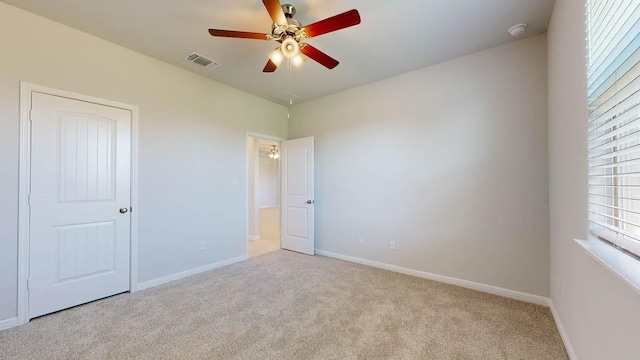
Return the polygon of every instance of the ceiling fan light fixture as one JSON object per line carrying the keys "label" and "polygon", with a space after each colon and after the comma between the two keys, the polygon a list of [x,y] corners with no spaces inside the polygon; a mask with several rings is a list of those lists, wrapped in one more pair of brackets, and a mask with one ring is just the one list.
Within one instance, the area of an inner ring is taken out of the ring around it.
{"label": "ceiling fan light fixture", "polygon": [[271,150],[269,156],[272,159],[278,159],[280,156],[279,150],[277,149],[276,145],[272,145],[273,148]]}
{"label": "ceiling fan light fixture", "polygon": [[284,54],[282,52],[280,47],[277,48],[269,54],[269,57],[272,62],[277,66],[280,66],[284,58]]}
{"label": "ceiling fan light fixture", "polygon": [[287,37],[282,43],[281,50],[283,54],[286,58],[292,59],[293,58],[297,55],[299,54],[300,49],[299,45],[297,41],[291,37]]}
{"label": "ceiling fan light fixture", "polygon": [[297,68],[299,68],[303,66],[306,62],[306,58],[305,58],[299,54],[292,58],[292,64]]}
{"label": "ceiling fan light fixture", "polygon": [[269,60],[263,69],[263,73],[273,73],[278,67],[282,60],[280,54],[289,60],[288,64],[291,65],[292,60],[300,53],[304,54],[305,58],[295,60],[295,66],[301,66],[307,58],[313,60],[328,69],[333,69],[340,64],[337,60],[308,44],[304,43],[304,40],[350,27],[361,23],[360,13],[355,9],[303,26],[298,20],[294,19],[296,8],[290,4],[281,5],[280,0],[263,0],[264,5],[272,21],[271,34],[265,33],[229,30],[215,29],[209,29],[209,34],[216,37],[220,37],[263,40],[274,40],[280,43],[280,52],[271,52]]}

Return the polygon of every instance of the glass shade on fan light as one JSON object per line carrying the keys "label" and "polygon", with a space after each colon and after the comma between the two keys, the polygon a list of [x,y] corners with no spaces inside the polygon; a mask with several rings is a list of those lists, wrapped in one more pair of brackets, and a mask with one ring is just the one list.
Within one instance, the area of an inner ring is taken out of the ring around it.
{"label": "glass shade on fan light", "polygon": [[306,58],[305,58],[299,54],[292,58],[292,64],[297,68],[299,68],[303,66],[306,62]]}
{"label": "glass shade on fan light", "polygon": [[269,55],[270,60],[277,66],[280,66],[284,58],[284,55],[281,50],[279,46],[278,48],[271,52]]}
{"label": "glass shade on fan light", "polygon": [[[280,66],[285,57],[281,50],[281,48],[280,47],[269,53],[269,58],[276,66]],[[306,57],[305,59],[302,55],[298,54],[291,59],[291,61],[294,67],[299,68],[303,66],[306,62]]]}
{"label": "glass shade on fan light", "polygon": [[281,51],[283,55],[287,58],[291,59],[298,55],[300,50],[299,45],[297,41],[290,37],[288,37],[282,42]]}

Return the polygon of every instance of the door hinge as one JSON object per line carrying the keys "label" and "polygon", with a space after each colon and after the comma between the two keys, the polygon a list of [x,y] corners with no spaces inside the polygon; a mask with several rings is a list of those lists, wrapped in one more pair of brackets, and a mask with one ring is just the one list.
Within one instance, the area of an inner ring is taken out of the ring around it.
{"label": "door hinge", "polygon": [[30,280],[28,277],[27,282],[27,290],[30,290]]}
{"label": "door hinge", "polygon": [[31,205],[31,194],[28,194],[27,197],[27,203],[30,207]]}

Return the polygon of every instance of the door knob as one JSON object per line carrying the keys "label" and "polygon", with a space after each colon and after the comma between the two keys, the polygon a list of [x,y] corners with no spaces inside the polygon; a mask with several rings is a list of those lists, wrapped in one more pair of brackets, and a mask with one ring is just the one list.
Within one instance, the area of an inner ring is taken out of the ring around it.
{"label": "door knob", "polygon": [[128,212],[128,208],[120,208],[119,212],[123,214],[127,213]]}
{"label": "door knob", "polygon": [[307,200],[306,203],[308,204],[312,204],[315,202],[312,200]]}

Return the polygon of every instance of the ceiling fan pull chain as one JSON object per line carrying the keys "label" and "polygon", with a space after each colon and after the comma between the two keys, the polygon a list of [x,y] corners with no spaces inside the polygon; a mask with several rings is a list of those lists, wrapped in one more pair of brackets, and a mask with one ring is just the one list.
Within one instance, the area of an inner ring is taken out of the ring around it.
{"label": "ceiling fan pull chain", "polygon": [[293,105],[293,101],[292,94],[293,94],[292,89],[292,72],[291,59],[287,59],[288,67],[288,85],[289,89],[288,93],[289,97],[289,105]]}

